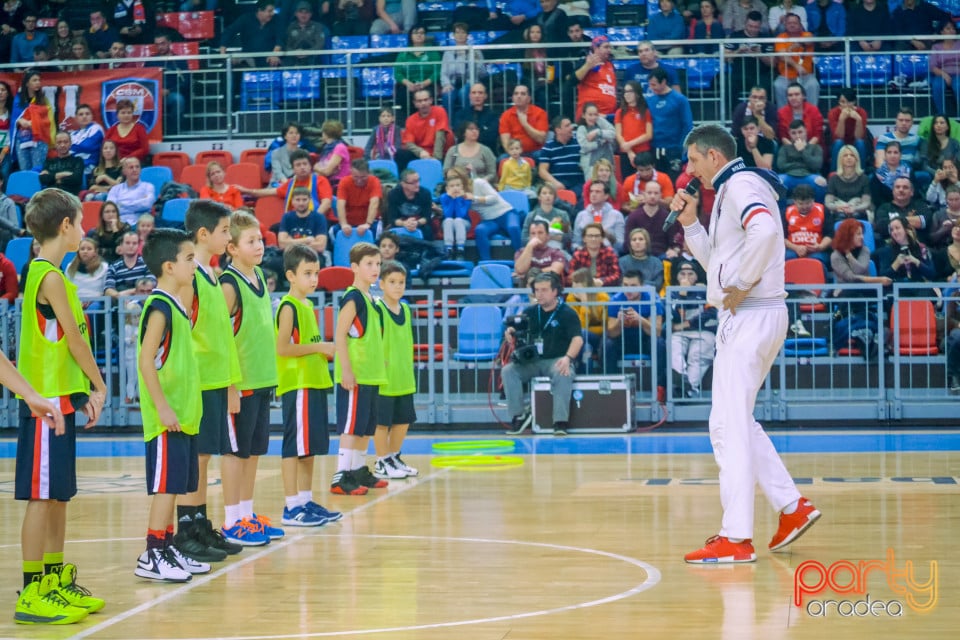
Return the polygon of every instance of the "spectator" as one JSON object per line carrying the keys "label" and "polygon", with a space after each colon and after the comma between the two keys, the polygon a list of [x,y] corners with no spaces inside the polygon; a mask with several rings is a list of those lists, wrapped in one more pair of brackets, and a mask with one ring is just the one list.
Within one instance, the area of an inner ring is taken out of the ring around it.
{"label": "spectator", "polygon": [[123,296],[136,295],[136,289],[138,281],[150,275],[142,257],[138,254],[139,238],[136,232],[131,230],[124,233],[117,252],[120,257],[109,265],[104,281],[104,290],[102,294],[116,299]]}
{"label": "spectator", "polygon": [[543,109],[532,104],[528,87],[522,84],[517,84],[514,89],[513,96],[514,106],[504,111],[499,122],[499,134],[502,147],[506,150],[507,142],[512,138],[520,140],[525,155],[529,155],[540,150],[546,141],[548,125],[547,114]]}
{"label": "spectator", "polygon": [[122,180],[122,169],[117,152],[117,147],[114,141],[105,139],[101,145],[99,162],[91,175],[91,180],[85,200],[105,200],[108,191]]}
{"label": "spectator", "polygon": [[[947,335],[946,346],[947,369],[949,377],[950,392],[953,396],[960,394],[960,302],[957,295],[957,289],[953,289],[953,293],[947,305],[946,324]],[[959,268],[952,277],[951,282],[956,283],[960,270]],[[960,233],[954,233],[955,243],[960,243]]]}
{"label": "spectator", "polygon": [[829,269],[830,260],[829,251],[832,242],[833,228],[833,218],[827,213],[822,204],[814,202],[814,189],[808,184],[798,184],[792,191],[793,204],[787,207],[785,214],[785,260],[797,258],[814,258],[821,262],[825,270]]}
{"label": "spectator", "polygon": [[34,69],[23,73],[20,89],[13,102],[10,136],[13,150],[20,170],[28,170],[41,171],[56,130],[56,124],[53,107],[43,93],[40,73]]}
{"label": "spectator", "polygon": [[[692,22],[689,34],[689,40],[723,40],[726,34],[720,20],[718,7],[715,0],[700,0],[700,18]],[[687,52],[693,54],[716,55],[717,51],[717,45],[692,45],[687,47]]]}
{"label": "spectator", "polygon": [[310,154],[301,148],[290,154],[293,171],[293,176],[275,187],[270,187],[259,189],[251,189],[241,186],[237,186],[241,194],[257,197],[277,196],[285,200],[285,211],[293,210],[292,201],[292,190],[296,187],[305,187],[311,192],[312,208],[322,215],[327,216],[328,220],[335,221],[331,208],[332,204],[333,192],[329,182],[326,178],[312,171]]}
{"label": "spectator", "polygon": [[149,155],[150,149],[147,131],[144,125],[134,118],[134,103],[126,98],[117,101],[116,108],[117,122],[106,131],[105,139],[115,142],[120,160],[133,157],[142,162]]}
{"label": "spectator", "polygon": [[629,215],[625,222],[625,232],[629,235],[635,229],[640,228],[646,230],[650,239],[648,250],[650,254],[661,259],[665,258],[669,259],[678,255],[683,242],[683,231],[679,223],[674,223],[665,232],[663,227],[670,212],[665,204],[660,184],[655,181],[647,181],[645,186],[640,206]]}
{"label": "spectator", "polygon": [[80,241],[76,254],[65,270],[66,278],[77,287],[77,295],[88,307],[90,299],[102,296],[105,288],[105,282],[108,266],[99,253],[99,246],[95,237],[86,237]]}
{"label": "spectator", "polygon": [[[763,90],[766,96],[772,89],[771,77],[775,59],[771,55],[774,51],[774,46],[769,43],[758,43],[757,39],[761,37],[763,22],[762,14],[758,11],[752,11],[747,14],[743,29],[731,33],[729,37],[730,41],[725,46],[727,58],[732,58],[732,68],[730,77],[730,105],[737,105],[746,89],[752,87],[751,93],[759,88]],[[734,131],[739,131],[734,116]]]}
{"label": "spectator", "polygon": [[718,324],[716,308],[706,305],[706,286],[698,281],[698,273],[692,263],[681,262],[676,277],[680,290],[676,292],[671,311],[672,332],[671,337],[671,366],[674,373],[675,387],[675,394],[681,397],[695,397],[701,395],[701,384],[706,373],[712,364],[715,351],[716,332]]}
{"label": "spectator", "polygon": [[154,29],[156,22],[154,16],[148,15],[142,2],[138,0],[113,0],[112,4],[108,2],[105,6],[109,12],[112,6],[112,15],[111,22],[118,31],[124,44],[146,44],[152,42]]}
{"label": "spectator", "polygon": [[43,187],[57,187],[78,196],[83,186],[84,163],[82,159],[71,154],[71,138],[68,132],[61,130],[55,136],[55,147],[56,155],[47,159],[42,170],[39,175],[40,182]]}
{"label": "spectator", "polygon": [[295,187],[291,191],[292,210],[285,212],[280,221],[277,239],[278,245],[281,250],[296,244],[305,244],[321,255],[327,250],[327,234],[328,228],[326,219],[311,207],[311,192],[305,187]]}
{"label": "spectator", "polygon": [[[934,106],[939,113],[947,113],[946,88],[954,89],[954,104],[960,104],[960,100],[956,100],[956,92],[960,87],[957,82],[960,78],[960,46],[954,38],[956,34],[956,29],[951,19],[941,24],[939,33],[945,36],[943,40],[933,45],[931,54],[928,59],[930,75],[930,80]],[[954,116],[958,112],[954,110]]]}
{"label": "spectator", "polygon": [[[262,54],[271,53],[277,54],[282,52],[283,38],[283,27],[279,19],[275,19],[275,3],[271,0],[257,0],[254,13],[243,13],[230,25],[224,29],[221,40],[220,53],[225,55],[228,46],[232,46],[234,42],[239,42],[243,52],[250,54],[261,54],[260,58],[250,57],[236,59],[235,64],[256,68],[263,66],[264,60]],[[281,60],[279,56],[274,55],[265,57],[266,64],[272,67],[280,66]]]}
{"label": "spectator", "polygon": [[588,292],[584,289],[595,287],[590,269],[585,267],[576,270],[571,275],[572,290],[567,294],[566,301],[577,314],[582,328],[585,344],[582,355],[577,367],[578,371],[589,375],[593,369],[602,370],[600,366],[593,363],[595,356],[598,361],[602,358],[604,334],[608,320],[607,307],[611,297],[605,292]]}
{"label": "spectator", "polygon": [[283,40],[284,48],[293,64],[302,65],[316,65],[318,60],[317,55],[310,55],[305,52],[322,50],[326,48],[326,38],[325,27],[320,23],[313,20],[313,12],[311,3],[306,0],[299,0],[295,6],[293,20],[289,22],[286,28]]}
{"label": "spectator", "polygon": [[866,157],[867,112],[857,104],[857,95],[855,90],[851,88],[842,88],[837,100],[837,105],[828,112],[828,122],[833,142],[831,154],[831,168],[837,169],[837,158],[840,148],[846,145],[854,146],[862,159]]}
{"label": "spectator", "polygon": [[660,204],[667,207],[675,192],[673,183],[668,175],[654,169],[654,159],[652,154],[648,152],[638,154],[635,158],[635,174],[624,181],[623,190],[627,198],[626,211],[631,212],[645,202],[645,196],[642,195],[646,188],[646,184],[651,181],[657,182],[661,189],[661,197]]}
{"label": "spectator", "polygon": [[469,212],[472,199],[472,193],[468,193],[458,172],[451,172],[445,183],[445,193],[439,198],[443,217],[442,221],[443,243],[446,257],[453,260],[459,260],[464,254],[466,235],[471,223]]}
{"label": "spectator", "polygon": [[926,195],[926,199],[932,209],[935,211],[942,209],[947,205],[946,198],[946,191],[952,186],[956,186],[960,177],[958,174],[957,160],[954,158],[944,158],[941,162],[934,175],[934,178],[927,190]]}
{"label": "spectator", "polygon": [[510,238],[514,253],[521,248],[521,234],[519,213],[486,181],[479,178],[471,180],[462,169],[455,168],[445,172],[445,176],[457,175],[462,179],[466,192],[473,192],[473,209],[481,217],[481,222],[477,224],[475,231],[476,247],[481,260],[491,259],[490,248],[490,238],[495,233],[505,234]]}
{"label": "spectator", "polygon": [[768,23],[770,34],[777,35],[785,30],[784,22],[787,15],[794,14],[800,18],[803,30],[807,30],[807,13],[802,1],[799,5],[790,0],[781,0],[780,4],[769,9],[768,16]]}
{"label": "spectator", "polygon": [[619,109],[615,116],[615,131],[620,161],[621,175],[624,180],[635,172],[634,165],[635,156],[639,153],[649,151],[653,136],[653,127],[652,120],[643,91],[639,82],[632,80],[625,83]]}
{"label": "spectator", "polygon": [[[532,184],[532,159],[522,156],[523,149],[521,141],[511,138],[506,144],[506,149],[509,155],[500,165],[500,179],[498,185],[498,190],[503,191],[507,189],[522,191],[529,195],[533,193]],[[555,188],[550,184],[555,193]]]}
{"label": "spectator", "polygon": [[139,67],[140,63],[127,59],[126,45],[119,39],[111,44],[109,51],[108,61],[100,65],[100,69],[130,69]]}
{"label": "spectator", "polygon": [[472,65],[475,71],[474,77],[477,81],[487,76],[483,55],[478,48],[467,48],[470,29],[466,23],[458,22],[453,25],[454,45],[443,53],[441,67],[440,78],[441,94],[448,114],[453,114],[464,109],[467,104],[467,98],[471,88],[470,82],[471,76],[470,70]]}
{"label": "spectator", "polygon": [[525,245],[529,239],[529,228],[533,221],[538,220],[546,223],[549,236],[547,243],[551,247],[559,250],[564,253],[565,258],[569,255],[567,252],[571,245],[571,228],[570,217],[566,210],[556,206],[557,196],[556,190],[552,186],[544,184],[538,189],[538,204],[527,216],[523,223],[521,240]]}
{"label": "spectator", "polygon": [[816,43],[816,50],[831,51],[842,50],[843,46],[842,40],[847,30],[847,14],[841,0],[808,0],[807,6],[809,10],[807,12],[809,29],[816,37],[833,39],[828,41],[820,41]]}
{"label": "spectator", "polygon": [[[684,40],[686,33],[683,17],[676,9],[673,0],[659,0],[660,12],[649,15],[646,34],[649,39],[654,42],[665,40]],[[682,46],[675,45],[666,45],[656,46],[657,51],[670,55],[680,55],[684,52]]]}
{"label": "spectator", "polygon": [[72,59],[72,46],[74,38],[68,21],[62,18],[57,20],[54,36],[50,41],[48,47],[48,58],[54,60],[68,60]]}
{"label": "spectator", "polygon": [[615,148],[616,130],[609,120],[601,116],[597,106],[593,102],[588,102],[583,107],[582,114],[576,134],[576,140],[582,152],[580,163],[581,169],[584,176],[590,175],[593,167],[601,159],[610,162],[612,167]]}
{"label": "spectator", "polygon": [[753,86],[746,101],[740,103],[734,110],[732,116],[732,130],[734,134],[741,131],[745,118],[752,116],[756,118],[760,135],[772,141],[776,142],[783,137],[778,135],[779,125],[778,109],[768,101],[768,91],[760,86]]}
{"label": "spectator", "polygon": [[433,236],[431,221],[433,217],[434,207],[431,193],[420,185],[420,176],[415,170],[405,169],[400,173],[398,186],[390,190],[387,196],[387,208],[382,227],[386,231],[394,231],[398,228],[403,228],[410,233],[420,229],[425,240],[432,240]]}
{"label": "spectator", "polygon": [[394,93],[395,101],[402,115],[411,114],[410,101],[412,96],[416,101],[416,93],[425,89],[432,94],[439,85],[441,56],[438,52],[425,50],[426,42],[426,28],[421,25],[417,25],[409,30],[407,48],[396,56],[396,60],[393,67],[394,71],[395,89]]}
{"label": "spectator", "polygon": [[[946,278],[950,283],[956,285],[960,279],[960,198],[957,198],[949,213],[951,224],[949,225],[950,229],[950,243],[946,248],[947,261],[950,273]],[[954,286],[952,296],[956,299],[958,290]],[[960,188],[955,193],[960,197]]]}
{"label": "spectator", "polygon": [[[401,148],[401,129],[396,126],[394,109],[393,105],[383,105],[379,114],[379,122],[368,138],[364,152],[365,157],[371,160],[397,160],[398,153]],[[401,170],[406,167],[399,167]]]}
{"label": "spectator", "polygon": [[323,144],[319,153],[319,159],[312,170],[327,178],[334,190],[341,180],[350,174],[350,154],[346,144],[342,138],[343,126],[339,120],[326,120],[321,127],[321,137]]}
{"label": "spectator", "polygon": [[[908,36],[920,36],[937,34],[939,25],[945,22],[951,22],[952,18],[950,14],[924,0],[903,0],[902,4],[892,11],[893,35]],[[912,39],[914,40],[897,42],[900,48],[916,50],[926,50],[930,48],[931,42],[927,40]]]}
{"label": "spectator", "polygon": [[566,13],[563,9],[559,7],[559,0],[540,0],[540,10],[530,22],[531,25],[537,25],[541,27],[544,41],[548,43],[560,43],[565,40],[569,21]]}
{"label": "spectator", "polygon": [[[934,281],[936,274],[931,254],[925,245],[919,241],[915,229],[900,216],[891,216],[887,225],[888,242],[878,252],[877,259],[879,276],[888,278],[894,283],[919,283]],[[920,289],[904,289],[900,291],[900,297],[926,297],[931,295],[931,291]]]}
{"label": "spectator", "polygon": [[454,167],[462,167],[471,175],[491,182],[496,179],[497,169],[497,163],[496,158],[490,149],[479,142],[480,132],[479,126],[474,122],[469,120],[462,123],[457,131],[457,138],[459,142],[448,149],[445,156],[443,166],[444,171]]}
{"label": "spectator", "polygon": [[599,182],[607,184],[608,188],[608,201],[616,210],[621,211],[626,198],[623,187],[616,179],[611,161],[606,159],[599,159],[587,173],[590,177],[584,185],[582,195],[583,202],[589,202],[589,189],[594,182]]}
{"label": "spectator", "polygon": [[[864,227],[858,220],[848,219],[841,222],[836,231],[830,258],[831,265],[835,281],[839,284],[872,284],[877,283],[886,286],[892,285],[892,280],[885,276],[870,276],[870,268],[871,250],[864,244]],[[848,296],[859,295],[852,291],[838,291],[839,295]]]}
{"label": "spectator", "polygon": [[156,220],[153,215],[149,213],[145,213],[140,215],[137,221],[136,230],[139,240],[138,251],[138,255],[142,255],[143,248],[149,235],[156,229]]}
{"label": "spectator", "polygon": [[414,157],[422,159],[433,158],[442,161],[449,142],[452,136],[447,115],[443,108],[434,105],[430,91],[426,89],[418,89],[414,94],[414,102],[417,110],[406,119],[404,131],[401,137],[404,150],[410,152]]}
{"label": "spectator", "polygon": [[575,118],[579,120],[586,104],[593,104],[603,116],[615,114],[617,107],[616,87],[617,83],[616,72],[612,62],[613,55],[611,45],[606,35],[593,38],[591,48],[582,65],[574,72],[579,84],[577,93],[578,97]]}
{"label": "spectator", "polygon": [[293,171],[291,155],[296,151],[306,147],[303,143],[303,129],[299,123],[291,121],[284,125],[281,135],[284,144],[268,151],[267,157],[271,160],[267,169],[271,171],[271,185],[277,185],[293,176]]}
{"label": "spectator", "polygon": [[390,33],[395,34],[410,32],[416,22],[417,8],[415,0],[376,0],[375,7],[376,18],[370,28],[370,35],[377,35]]}
{"label": "spectator", "polygon": [[657,291],[662,291],[664,284],[664,268],[662,260],[649,254],[648,250],[651,245],[650,234],[646,229],[637,227],[631,230],[628,237],[629,251],[619,258],[619,264],[622,274],[636,272],[641,274],[643,282],[651,286]]}
{"label": "spectator", "polygon": [[903,161],[899,142],[892,141],[885,144],[884,153],[885,161],[875,172],[870,184],[872,200],[879,205],[890,202],[893,196],[892,191],[897,179],[904,178],[909,180],[912,172],[910,165]]}
{"label": "spectator", "polygon": [[[90,28],[84,33],[84,38],[93,56],[102,59],[108,57],[110,48],[113,43],[119,40],[119,33],[109,25],[105,19],[103,12],[99,10],[91,11],[89,16],[90,22]],[[76,56],[75,50],[73,55]]]}
{"label": "spectator", "polygon": [[623,274],[623,286],[626,291],[612,296],[608,312],[607,337],[604,350],[605,373],[610,374],[618,371],[617,363],[628,355],[642,355],[651,356],[656,349],[657,369],[653,374],[659,386],[661,386],[662,371],[666,365],[666,345],[661,335],[664,317],[664,308],[658,297],[641,288],[645,283],[641,274],[636,271]]}
{"label": "spectator", "polygon": [[627,68],[624,74],[624,81],[634,81],[640,84],[645,98],[650,99],[654,94],[649,85],[650,74],[657,69],[662,69],[666,74],[668,83],[674,91],[680,92],[680,87],[676,71],[671,67],[662,66],[659,61],[657,51],[649,40],[639,41],[637,48],[638,56],[638,63]]}
{"label": "spectator", "polygon": [[954,126],[946,116],[939,114],[933,117],[929,136],[920,139],[916,157],[913,164],[918,169],[933,174],[944,160],[956,160],[960,154],[960,144],[953,136],[952,128]]}
{"label": "spectator", "polygon": [[122,159],[121,163],[124,180],[111,188],[108,193],[107,199],[116,203],[119,209],[121,220],[132,225],[141,213],[150,212],[156,200],[155,188],[152,184],[141,180],[141,165],[138,157],[133,156]]}
{"label": "spectator", "polygon": [[[583,63],[582,58],[566,58],[559,61],[557,68],[557,73],[560,79],[560,103],[564,105],[571,105],[577,103],[575,94],[579,80],[575,74]],[[575,55],[579,56],[582,50],[588,50],[592,40],[584,35],[584,27],[578,19],[568,21],[567,36],[563,43],[568,44],[568,50],[571,56]]]}
{"label": "spectator", "polygon": [[652,144],[657,160],[657,168],[667,173],[673,180],[681,173],[684,140],[693,127],[692,111],[688,99],[680,93],[672,89],[668,83],[667,75],[661,68],[650,73],[649,84],[654,97],[648,100],[653,124],[653,137]]}
{"label": "spectator", "polygon": [[45,32],[36,30],[38,17],[36,12],[28,9],[23,18],[23,32],[15,35],[12,40],[10,58],[12,64],[32,63],[34,59],[34,51],[38,46],[46,50],[49,46],[49,39]]}
{"label": "spectator", "polygon": [[[945,196],[946,205],[935,213],[931,227],[932,229],[929,235],[929,246],[936,248],[944,248],[953,241],[955,245],[956,228],[960,227],[960,185],[954,185],[947,188]],[[948,256],[953,263],[953,253],[957,247],[948,248]]]}
{"label": "spectator", "polygon": [[892,34],[893,30],[890,13],[884,3],[883,7],[878,0],[862,0],[849,10],[847,24],[847,35],[854,40],[857,48],[853,49],[868,53],[878,52],[884,46],[884,42],[880,37]]}
{"label": "spectator", "polygon": [[[73,61],[82,61],[94,59],[95,55],[91,52],[85,39],[81,36],[76,38],[73,42],[71,49],[72,54],[70,60]],[[90,64],[79,64],[75,63],[64,66],[64,71],[73,72],[86,71],[95,68]]]}
{"label": "spectator", "polygon": [[11,140],[11,121],[13,101],[13,95],[9,85],[5,82],[0,81],[0,182],[5,183],[11,171],[12,165],[12,157],[10,152]]}
{"label": "spectator", "polygon": [[[551,380],[553,430],[556,435],[565,435],[568,424],[574,373],[573,363],[580,353],[583,343],[580,324],[575,312],[566,305],[560,303],[559,297],[562,286],[558,277],[551,273],[541,273],[533,281],[533,289],[537,304],[526,308],[523,313],[530,327],[530,331],[540,345],[536,349],[538,355],[528,360],[508,363],[502,370],[503,385],[507,398],[508,410],[512,416],[512,433],[522,432],[528,419],[524,414],[524,402],[523,385],[537,376],[548,376]],[[511,344],[515,343],[515,329],[509,326],[504,333],[504,339]]]}
{"label": "spectator", "polygon": [[341,233],[347,236],[351,235],[353,226],[357,228],[357,233],[362,236],[367,229],[371,228],[379,217],[382,188],[380,181],[376,176],[370,175],[368,161],[363,158],[358,158],[351,161],[348,175],[340,181],[337,191],[337,215]]}
{"label": "spectator", "polygon": [[807,130],[802,120],[794,120],[790,125],[789,129],[790,141],[781,146],[778,152],[776,166],[785,187],[791,191],[799,184],[807,184],[814,188],[817,202],[823,202],[825,195],[827,182],[820,173],[823,161],[823,151],[819,144],[809,142],[807,138]]}
{"label": "spectator", "polygon": [[22,2],[12,0],[3,3],[0,7],[0,59],[7,63],[10,58],[10,50],[13,37],[18,33],[22,31],[24,26],[23,21],[28,9],[26,5]]}
{"label": "spectator", "polygon": [[[169,59],[161,61],[150,58],[146,64],[150,67],[157,67],[163,69],[163,92],[164,132],[174,135],[180,132],[190,94],[190,78],[186,61],[182,59]],[[171,37],[165,33],[154,35],[153,43],[156,49],[156,57],[161,58],[178,56],[171,48]]]}
{"label": "spectator", "polygon": [[[774,90],[777,104],[781,109],[788,104],[788,87],[796,83],[802,87],[812,106],[817,107],[819,96],[819,85],[814,72],[812,55],[814,48],[811,43],[785,41],[775,45],[775,52],[779,54],[798,54],[796,55],[781,55],[776,58],[778,75],[774,82]],[[781,39],[804,39],[813,37],[811,33],[803,29],[799,19],[796,15],[788,15],[785,20],[786,31],[777,37]],[[782,126],[784,119],[781,115],[780,120]]]}
{"label": "spectator", "polygon": [[90,178],[99,161],[105,134],[103,127],[93,120],[93,110],[88,104],[81,104],[77,107],[74,119],[77,127],[70,133],[72,153],[83,160],[84,166],[84,173]]}
{"label": "spectator", "polygon": [[563,189],[568,189],[577,193],[581,190],[585,180],[584,174],[580,165],[581,151],[580,146],[574,138],[573,124],[569,118],[557,115],[553,120],[554,139],[546,143],[540,153],[538,165],[538,175],[542,182],[550,184],[558,190]]}
{"label": "spectator", "polygon": [[[555,67],[549,63],[545,46],[524,47],[523,56],[525,62],[521,63],[521,76],[524,77],[531,91],[534,103],[539,103],[545,107],[554,99],[549,89],[555,78]],[[523,31],[523,39],[526,44],[535,45],[542,45],[543,41],[542,28],[536,24],[532,24]]]}
{"label": "spectator", "polygon": [[749,167],[757,167],[772,171],[775,145],[774,141],[760,135],[759,123],[756,117],[751,115],[744,118],[737,141],[737,155],[743,159],[745,165]]}
{"label": "spectator", "polygon": [[727,33],[737,32],[745,29],[750,13],[757,12],[761,14],[760,22],[763,26],[767,21],[768,9],[766,4],[761,0],[728,0],[723,7],[722,23]]}
{"label": "spectator", "polygon": [[912,229],[915,237],[920,235],[921,241],[926,238],[931,224],[932,215],[926,203],[915,196],[913,185],[908,177],[900,177],[894,181],[892,200],[879,206],[874,221],[877,242],[889,239],[889,226],[892,220],[898,219]]}
{"label": "spectator", "polygon": [[514,275],[520,282],[524,282],[528,273],[531,269],[536,269],[542,272],[547,271],[553,272],[563,277],[566,267],[566,256],[562,250],[552,244],[550,232],[550,224],[546,219],[538,217],[533,219],[525,227],[528,237],[522,250],[516,252],[514,256]]}
{"label": "spectator", "polygon": [[20,221],[20,214],[16,203],[0,191],[0,248],[5,249],[7,245],[12,238],[21,237],[27,234]]}
{"label": "spectator", "polygon": [[18,277],[15,266],[3,253],[0,253],[0,300],[4,300],[10,305],[14,304],[19,294]]}
{"label": "spectator", "polygon": [[479,142],[496,154],[499,147],[498,131],[499,127],[499,118],[487,104],[487,91],[484,83],[478,82],[469,87],[469,108],[459,110],[454,113],[452,123],[455,131],[465,122],[475,122],[479,128]]}
{"label": "spectator", "polygon": [[575,249],[586,245],[583,236],[589,224],[593,223],[600,224],[604,231],[604,244],[612,247],[615,252],[619,253],[623,248],[624,236],[624,218],[622,213],[614,208],[608,201],[609,193],[609,185],[602,182],[595,182],[590,186],[589,199],[586,208],[578,213],[574,221],[572,242]]}
{"label": "spectator", "polygon": [[837,172],[828,178],[827,189],[824,203],[826,208],[836,219],[853,218],[860,220],[868,220],[873,207],[869,186],[869,180],[862,169],[860,156],[855,147],[847,145],[841,148],[838,153]]}
{"label": "spectator", "polygon": [[40,248],[40,243],[35,240],[31,244],[31,250],[27,261],[21,269],[19,276],[19,280],[22,284],[26,282],[31,263],[39,256]]}
{"label": "spectator", "polygon": [[225,182],[226,173],[221,163],[212,161],[207,164],[206,170],[207,184],[202,187],[199,195],[201,199],[208,199],[223,204],[233,211],[243,206],[243,197],[239,188],[235,185],[230,185]]}
{"label": "spectator", "polygon": [[879,135],[876,140],[874,162],[876,169],[885,163],[885,146],[892,141],[899,142],[902,160],[907,164],[911,164],[918,153],[920,140],[918,135],[911,132],[913,121],[913,112],[909,107],[901,106],[896,116],[894,128]]}
{"label": "spectator", "polygon": [[570,277],[577,269],[588,268],[593,275],[593,285],[598,287],[605,286],[616,286],[620,283],[621,273],[617,255],[613,248],[604,243],[608,234],[601,223],[592,221],[582,228],[582,237],[583,245],[574,251],[573,255],[567,266],[567,282],[570,283]]}
{"label": "spectator", "polygon": [[335,7],[332,33],[336,36],[364,36],[369,33],[376,15],[376,0],[338,0]]}

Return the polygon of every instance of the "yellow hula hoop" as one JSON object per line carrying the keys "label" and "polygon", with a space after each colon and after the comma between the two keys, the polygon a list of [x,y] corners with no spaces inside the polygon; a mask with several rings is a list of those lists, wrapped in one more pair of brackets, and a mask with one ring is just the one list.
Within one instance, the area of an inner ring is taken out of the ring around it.
{"label": "yellow hula hoop", "polygon": [[518,467],[524,464],[523,458],[519,456],[507,456],[473,455],[471,456],[445,456],[431,459],[431,466],[442,468],[449,468],[476,471],[490,471]]}
{"label": "yellow hula hoop", "polygon": [[444,454],[487,453],[507,453],[512,452],[515,448],[515,440],[468,440],[441,442],[434,443],[432,447],[433,453]]}

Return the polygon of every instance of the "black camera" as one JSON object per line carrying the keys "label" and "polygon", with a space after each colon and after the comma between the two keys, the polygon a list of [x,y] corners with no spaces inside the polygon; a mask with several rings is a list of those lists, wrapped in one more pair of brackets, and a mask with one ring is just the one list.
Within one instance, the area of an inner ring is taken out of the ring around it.
{"label": "black camera", "polygon": [[514,328],[514,350],[511,355],[511,361],[518,364],[528,363],[536,360],[539,356],[536,345],[532,344],[528,317],[522,314],[508,316],[505,320],[505,326]]}
{"label": "black camera", "polygon": [[910,255],[910,249],[908,245],[902,245],[899,250],[900,254],[904,256]]}

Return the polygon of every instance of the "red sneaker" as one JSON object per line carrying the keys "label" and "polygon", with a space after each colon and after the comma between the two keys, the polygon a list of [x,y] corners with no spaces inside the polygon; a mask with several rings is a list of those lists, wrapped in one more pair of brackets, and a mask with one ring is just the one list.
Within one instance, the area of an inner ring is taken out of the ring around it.
{"label": "red sneaker", "polygon": [[798,538],[812,525],[820,518],[821,514],[808,499],[801,496],[797,509],[791,514],[780,513],[778,530],[768,545],[771,551],[776,551],[785,547]]}
{"label": "red sneaker", "polygon": [[756,558],[755,550],[750,539],[737,543],[730,542],[728,538],[721,536],[713,536],[707,540],[704,547],[685,555],[684,559],[687,563],[698,564],[718,564],[754,562]]}

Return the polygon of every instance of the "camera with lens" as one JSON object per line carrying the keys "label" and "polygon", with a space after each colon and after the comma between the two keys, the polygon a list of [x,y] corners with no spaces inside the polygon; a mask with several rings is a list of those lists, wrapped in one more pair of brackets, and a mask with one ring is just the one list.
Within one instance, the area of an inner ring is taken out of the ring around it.
{"label": "camera with lens", "polygon": [[902,245],[899,250],[900,254],[904,256],[906,256],[910,254],[910,247],[907,245]]}
{"label": "camera with lens", "polygon": [[511,361],[518,364],[522,364],[534,361],[539,357],[536,345],[533,342],[530,330],[528,317],[522,314],[508,316],[505,320],[505,326],[514,328],[514,350],[511,356]]}

